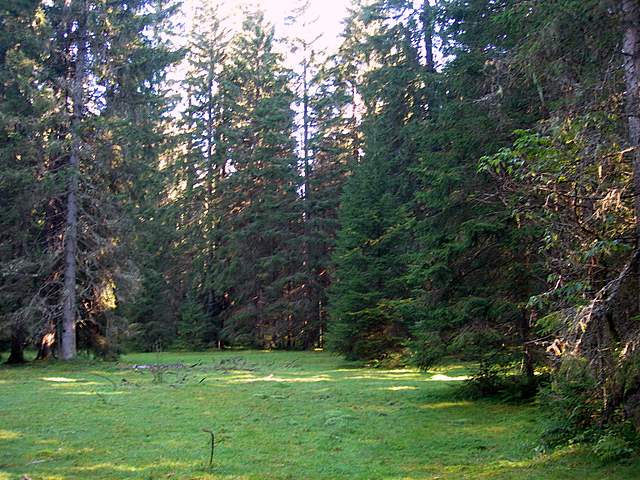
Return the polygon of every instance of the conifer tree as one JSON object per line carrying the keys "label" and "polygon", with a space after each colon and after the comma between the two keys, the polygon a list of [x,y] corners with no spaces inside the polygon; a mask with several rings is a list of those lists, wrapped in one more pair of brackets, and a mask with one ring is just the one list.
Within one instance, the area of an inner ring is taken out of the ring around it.
{"label": "conifer tree", "polygon": [[214,260],[219,213],[216,206],[221,181],[226,173],[226,160],[223,148],[222,126],[225,115],[220,87],[223,77],[227,52],[228,33],[222,25],[224,21],[216,4],[196,9],[187,57],[188,71],[183,87],[187,94],[187,108],[183,115],[184,131],[182,145],[184,152],[180,176],[183,180],[182,195],[178,201],[183,219],[180,229],[181,243],[183,248],[185,293],[182,301],[178,334],[183,344],[199,347],[209,344],[221,345],[219,314],[225,300],[216,292]]}
{"label": "conifer tree", "polygon": [[334,275],[334,266],[331,259],[335,248],[337,232],[339,228],[338,209],[345,182],[356,163],[358,158],[359,129],[355,115],[356,102],[350,82],[344,78],[343,68],[346,64],[335,58],[325,61],[312,80],[315,89],[309,100],[310,106],[310,117],[309,122],[312,128],[309,140],[309,148],[312,153],[312,159],[308,174],[307,187],[310,193],[306,198],[305,231],[307,240],[308,281],[309,301],[307,305],[305,317],[311,337],[323,344],[328,318],[328,291]]}
{"label": "conifer tree", "polygon": [[[412,257],[410,271],[406,278],[414,293],[412,303],[417,315],[414,331],[417,361],[425,368],[448,352],[466,356],[482,363],[482,371],[493,379],[498,371],[526,358],[528,381],[533,381],[532,363],[522,347],[528,338],[529,313],[525,307],[529,295],[537,289],[535,249],[531,244],[532,231],[514,229],[509,211],[492,197],[491,192],[495,187],[491,180],[477,174],[477,161],[486,152],[495,150],[508,139],[514,129],[527,124],[536,114],[523,115],[517,106],[507,104],[531,94],[515,86],[496,85],[491,82],[496,72],[489,69],[494,53],[487,45],[495,45],[496,30],[505,27],[490,21],[480,29],[465,25],[469,18],[497,15],[506,5],[495,6],[486,1],[468,3],[444,5],[438,14],[449,23],[441,25],[440,34],[445,51],[452,58],[434,78],[433,98],[438,108],[433,109],[422,133],[421,186],[416,195],[418,207],[414,216],[418,245]],[[511,34],[502,36],[503,43],[496,46],[496,52],[508,51],[515,37]],[[513,265],[530,262],[529,271]]]}
{"label": "conifer tree", "polygon": [[[423,70],[419,58],[419,46],[415,19],[420,13],[404,2],[375,2],[361,9],[351,22],[349,39],[351,54],[361,59],[359,67],[364,69],[358,89],[364,108],[361,127],[363,157],[345,186],[340,213],[340,226],[335,257],[337,278],[331,288],[331,303],[330,346],[354,358],[375,358],[403,348],[410,322],[402,313],[402,301],[406,294],[404,285],[399,280],[406,268],[406,256],[412,244],[410,233],[406,226],[408,210],[415,191],[416,180],[412,170],[417,163],[416,127],[424,108],[421,89],[417,88]],[[402,19],[408,8],[413,13]],[[353,33],[358,28],[365,33]]]}
{"label": "conifer tree", "polygon": [[302,245],[302,268],[298,275],[301,286],[295,299],[297,305],[298,315],[305,326],[303,343],[306,348],[319,338],[320,322],[320,298],[321,290],[316,265],[314,247],[317,237],[311,226],[315,218],[315,212],[312,213],[314,197],[310,182],[314,165],[315,152],[312,147],[312,137],[315,130],[313,119],[313,95],[317,88],[315,81],[318,69],[318,57],[322,53],[317,51],[316,45],[320,36],[312,38],[314,26],[317,20],[311,17],[311,3],[307,0],[301,0],[294,8],[291,16],[287,18],[289,23],[297,25],[300,34],[294,38],[289,39],[292,54],[299,59],[297,68],[293,72],[299,111],[297,128],[299,165],[303,183],[300,192],[302,204],[302,230],[300,238]]}
{"label": "conifer tree", "polygon": [[0,6],[0,172],[0,195],[2,206],[0,217],[0,332],[10,339],[9,363],[20,363],[24,361],[23,351],[29,339],[37,333],[37,326],[32,317],[32,309],[29,300],[35,296],[40,285],[34,280],[46,260],[41,243],[36,240],[42,236],[40,212],[48,196],[39,175],[47,148],[47,121],[55,100],[49,90],[40,88],[45,57],[45,44],[49,29],[44,20],[44,12],[37,1]]}
{"label": "conifer tree", "polygon": [[[107,318],[117,305],[117,286],[125,287],[133,272],[128,266],[121,239],[129,217],[124,206],[142,166],[148,158],[149,144],[145,135],[152,132],[161,118],[142,116],[142,111],[158,93],[148,88],[172,59],[161,53],[166,49],[147,35],[147,29],[166,15],[169,10],[158,11],[147,1],[127,4],[127,8],[112,8],[101,3],[79,0],[72,2],[50,2],[31,11],[33,25],[38,25],[43,37],[36,55],[43,60],[31,71],[29,81],[35,90],[49,95],[48,114],[39,118],[34,130],[43,132],[33,137],[42,141],[37,181],[42,194],[33,208],[41,232],[30,237],[25,250],[40,255],[36,270],[30,273],[34,286],[18,313],[30,325],[29,334],[40,339],[40,357],[47,357],[56,343],[61,359],[72,359],[76,354],[78,337],[86,344],[104,352],[107,347],[103,334],[111,322]],[[83,332],[75,332],[78,324],[85,326]],[[135,130],[138,142],[132,142]]]}
{"label": "conifer tree", "polygon": [[267,346],[294,347],[299,333],[296,308],[291,299],[299,284],[295,276],[299,269],[301,246],[296,237],[301,228],[302,214],[297,192],[300,185],[293,133],[294,115],[291,106],[294,98],[289,86],[291,75],[282,65],[282,58],[274,49],[274,28],[265,22],[263,12],[246,12],[241,31],[234,37],[229,55],[229,64],[222,87],[223,109],[228,113],[222,133],[226,175],[221,181],[218,200],[220,216],[215,262],[217,267],[218,290],[228,297],[229,307],[226,311],[223,332],[227,339],[242,343]]}

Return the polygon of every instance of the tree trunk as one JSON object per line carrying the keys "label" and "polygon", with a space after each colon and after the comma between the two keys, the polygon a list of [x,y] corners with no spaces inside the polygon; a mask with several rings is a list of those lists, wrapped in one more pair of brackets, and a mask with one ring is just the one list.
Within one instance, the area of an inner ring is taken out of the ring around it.
{"label": "tree trunk", "polygon": [[636,246],[640,248],[640,43],[640,5],[637,0],[622,0],[623,44],[624,68],[626,88],[626,111],[628,119],[628,127],[629,145],[633,149],[632,158],[633,175],[634,207],[636,219]]}
{"label": "tree trunk", "polygon": [[56,342],[57,334],[56,336],[57,327],[55,321],[49,321],[44,328],[38,342],[38,352],[36,360],[46,360],[55,354]]}
{"label": "tree trunk", "polygon": [[[308,53],[308,47],[305,40],[304,47],[304,54],[302,78],[303,86],[303,155],[304,181],[304,194],[303,199],[304,205],[303,212],[304,216],[303,223],[303,229],[304,241],[303,245],[304,265],[307,277],[302,292],[306,305],[303,315],[311,317],[317,309],[308,307],[317,304],[318,300],[312,287],[316,282],[316,272],[315,268],[316,260],[315,251],[312,251],[311,233],[311,204],[312,196],[310,180],[311,171],[310,154],[310,134],[309,130],[310,122],[310,115],[309,111],[310,103],[308,71],[311,56]],[[306,321],[310,321],[314,323],[319,322],[320,318],[305,318]]]}
{"label": "tree trunk", "polygon": [[11,349],[9,357],[6,363],[9,364],[18,364],[25,363],[24,352],[25,335],[24,328],[19,324],[14,324],[11,337]]}
{"label": "tree trunk", "polygon": [[422,21],[425,52],[425,66],[430,71],[435,71],[435,64],[433,52],[433,32],[434,26],[433,9],[428,0],[424,0],[422,11],[420,16]]}
{"label": "tree trunk", "polygon": [[531,396],[535,395],[537,388],[537,382],[535,376],[535,364],[529,341],[530,340],[531,320],[526,310],[523,310],[520,320],[520,324],[519,326],[523,357],[522,362],[522,374],[526,380],[526,392],[522,392],[527,396]]}
{"label": "tree trunk", "polygon": [[78,211],[79,172],[81,149],[81,124],[84,111],[84,88],[87,51],[86,34],[86,14],[87,8],[86,1],[82,1],[79,14],[77,32],[75,69],[71,87],[73,110],[71,124],[72,143],[69,162],[70,172],[68,183],[67,202],[67,211],[64,242],[64,283],[62,295],[63,303],[63,312],[60,333],[60,357],[64,360],[69,360],[75,358],[77,353],[76,340],[76,313],[77,309],[76,286],[77,281]]}

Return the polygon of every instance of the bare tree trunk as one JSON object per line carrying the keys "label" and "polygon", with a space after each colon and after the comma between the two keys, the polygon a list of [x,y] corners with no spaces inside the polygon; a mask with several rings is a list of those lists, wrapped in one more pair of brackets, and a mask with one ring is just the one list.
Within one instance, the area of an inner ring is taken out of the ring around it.
{"label": "bare tree trunk", "polygon": [[78,208],[79,171],[81,151],[81,133],[80,129],[84,108],[84,87],[87,56],[86,31],[86,13],[87,9],[86,0],[81,0],[77,31],[75,69],[71,87],[73,110],[71,124],[72,143],[69,163],[70,171],[67,196],[67,211],[64,242],[64,283],[62,295],[63,303],[63,310],[62,323],[60,331],[60,355],[62,360],[69,360],[75,358],[77,353],[76,340],[76,315],[77,309],[76,286],[77,280]]}
{"label": "bare tree trunk", "polygon": [[307,76],[308,76],[308,68],[307,47],[305,42],[304,49],[304,53],[305,57],[303,65],[303,136],[304,186],[305,190],[304,195],[307,207],[306,212],[308,215],[308,204],[310,197],[310,186],[309,182],[310,170],[309,147],[309,88]]}
{"label": "bare tree trunk", "polygon": [[629,143],[633,151],[632,155],[634,202],[636,221],[637,247],[640,247],[640,3],[636,0],[622,0],[622,18],[624,35],[623,40],[624,68],[626,88],[626,111],[628,119],[628,127]]}

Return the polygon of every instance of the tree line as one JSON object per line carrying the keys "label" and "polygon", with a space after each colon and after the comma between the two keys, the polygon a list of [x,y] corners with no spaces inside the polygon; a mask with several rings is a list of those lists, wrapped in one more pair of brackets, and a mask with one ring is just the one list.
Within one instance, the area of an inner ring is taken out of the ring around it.
{"label": "tree line", "polygon": [[[25,346],[37,347],[39,357],[74,358],[78,346],[109,356],[123,349],[254,347],[300,349],[325,347],[353,359],[391,363],[411,362],[425,369],[451,355],[478,365],[470,387],[475,393],[527,398],[542,390],[563,419],[558,439],[593,425],[640,423],[640,378],[638,362],[640,191],[640,8],[635,0],[437,0],[355,0],[351,6],[338,49],[322,53],[313,38],[280,39],[261,11],[245,7],[239,28],[213,3],[198,8],[184,47],[174,45],[178,4],[165,0],[44,2],[23,0],[0,9],[0,199],[0,309],[4,346],[11,350],[9,361],[22,361]],[[291,15],[304,34],[313,21],[308,2],[299,2]],[[167,73],[179,63],[184,74],[177,86]],[[283,51],[293,51],[299,64],[288,68]]]}

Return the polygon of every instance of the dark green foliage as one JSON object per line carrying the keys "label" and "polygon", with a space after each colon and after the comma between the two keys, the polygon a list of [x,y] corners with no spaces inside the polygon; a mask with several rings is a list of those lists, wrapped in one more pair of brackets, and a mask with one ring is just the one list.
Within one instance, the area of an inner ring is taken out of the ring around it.
{"label": "dark green foliage", "polygon": [[191,298],[187,298],[181,306],[180,315],[177,334],[178,338],[184,341],[186,347],[193,349],[203,349],[206,345],[205,341],[208,332],[206,332],[207,327],[212,324],[208,322],[207,314],[201,303]]}
{"label": "dark green foliage", "polygon": [[634,451],[629,441],[622,436],[614,433],[607,433],[598,439],[593,448],[593,451],[597,458],[604,463],[610,463],[629,458],[633,455]]}
{"label": "dark green foliage", "polygon": [[143,351],[153,351],[159,347],[165,348],[173,344],[177,328],[174,315],[167,292],[171,291],[170,286],[165,283],[163,276],[149,266],[145,265],[143,278],[140,285],[140,294],[136,296],[135,300],[122,307],[122,311],[128,321],[128,346],[133,349]]}
{"label": "dark green foliage", "polygon": [[593,376],[587,363],[581,358],[565,359],[562,365],[554,375],[552,382],[542,390],[541,397],[544,407],[549,409],[545,419],[547,425],[541,439],[543,448],[547,449],[565,445],[583,443],[590,444],[594,455],[604,464],[622,460],[632,456],[640,447],[640,438],[632,420],[626,417],[623,411],[619,410],[605,423],[594,420],[602,418],[603,404],[592,392],[597,388],[598,381]]}
{"label": "dark green foliage", "polygon": [[420,119],[420,92],[414,87],[424,68],[418,61],[419,48],[409,29],[400,24],[389,31],[381,18],[369,16],[374,10],[395,12],[399,6],[379,2],[351,20],[351,29],[374,28],[376,33],[360,44],[351,44],[351,37],[344,47],[355,64],[365,65],[374,58],[382,64],[370,67],[358,87],[366,111],[360,127],[362,157],[344,187],[339,216],[341,228],[338,234],[334,259],[336,267],[335,280],[330,291],[331,322],[328,335],[329,346],[351,358],[378,359],[403,348],[412,319],[402,317],[401,309],[407,290],[401,279],[406,269],[406,256],[412,246],[408,204],[415,188],[415,181],[412,169],[415,165],[417,152],[415,133],[416,124]]}
{"label": "dark green foliage", "polygon": [[[567,2],[559,19],[557,7],[545,4],[473,1],[469,2],[441,2],[438,17],[446,54],[454,56],[437,77],[434,98],[439,106],[427,123],[423,143],[427,148],[421,156],[422,188],[416,193],[419,209],[416,216],[417,247],[406,279],[417,294],[415,302],[427,310],[414,326],[417,360],[427,366],[439,354],[456,354],[480,362],[480,368],[474,382],[479,392],[496,392],[513,383],[523,385],[522,395],[529,395],[536,382],[532,369],[542,357],[535,342],[533,328],[540,309],[530,299],[547,288],[544,252],[539,238],[544,236],[544,222],[526,222],[532,210],[531,185],[523,193],[521,211],[497,184],[487,162],[477,171],[478,160],[490,152],[500,151],[503,159],[507,151],[499,148],[512,142],[513,130],[534,125],[548,114],[551,102],[560,100],[553,108],[565,108],[567,97],[554,84],[559,79],[534,70],[549,61],[549,39],[538,36],[541,31],[553,31],[564,38],[553,54],[563,59],[552,64],[564,75],[576,66],[563,63],[588,45],[577,38],[585,33],[584,27],[563,29],[559,26],[585,7],[574,2]],[[511,157],[514,163],[500,165],[514,172],[522,157],[516,154]],[[519,177],[521,181],[539,182],[539,171]],[[595,71],[586,65],[578,75],[585,77]],[[523,379],[510,378],[519,369]],[[569,53],[567,43],[576,48]],[[544,62],[537,55],[548,55]],[[547,164],[543,175],[551,172]],[[594,22],[589,16],[584,22]]]}
{"label": "dark green foliage", "polygon": [[[498,395],[510,399],[531,398],[545,376],[535,375],[535,369],[561,366],[565,354],[586,357],[595,380],[592,386],[580,384],[559,398],[605,402],[583,421],[571,421],[577,431],[614,417],[614,409],[624,407],[623,417],[637,416],[637,374],[627,368],[637,333],[632,321],[638,306],[631,297],[635,285],[628,262],[634,243],[633,195],[630,191],[631,164],[623,149],[627,133],[622,111],[621,57],[616,49],[622,33],[611,2],[499,2],[479,0],[438,2],[435,14],[418,15],[405,2],[375,2],[354,11],[347,26],[350,36],[343,45],[361,74],[356,86],[362,99],[361,157],[343,193],[335,261],[336,275],[331,290],[330,345],[352,357],[377,358],[410,345],[414,362],[426,369],[448,354],[475,361],[480,367],[466,388],[477,395]],[[447,60],[440,70],[423,68],[415,41],[429,29],[427,19],[432,18]],[[609,294],[615,298],[602,314],[598,302]],[[558,388],[572,381],[557,378]],[[597,318],[585,328],[592,310]],[[553,355],[561,355],[558,362],[548,363]]]}
{"label": "dark green foliage", "polygon": [[[522,357],[522,335],[526,335],[529,313],[523,308],[531,293],[535,292],[536,246],[528,246],[536,232],[517,229],[507,209],[490,192],[495,188],[490,179],[476,174],[476,162],[484,152],[492,151],[509,138],[512,128],[531,118],[516,105],[509,105],[510,98],[521,98],[522,91],[492,84],[497,73],[488,66],[496,63],[514,37],[497,37],[505,41],[505,45],[496,45],[496,30],[514,28],[494,21],[509,8],[504,4],[446,2],[439,14],[440,21],[449,18],[442,31],[447,53],[455,57],[435,80],[435,101],[441,106],[427,122],[423,143],[427,147],[421,158],[422,187],[415,195],[420,209],[416,213],[418,244],[407,280],[418,295],[415,300],[427,311],[414,327],[418,350],[427,349],[417,357],[432,359],[438,352],[459,355],[481,362],[478,378],[490,390],[497,376],[495,369],[509,371]],[[476,18],[482,14],[487,20],[481,27],[462,28],[469,18]]]}
{"label": "dark green foliage", "polygon": [[46,126],[42,119],[52,107],[53,102],[48,93],[38,90],[38,83],[42,80],[39,68],[43,60],[47,29],[42,20],[42,13],[37,2],[22,1],[0,7],[0,172],[0,268],[0,337],[4,337],[11,346],[12,354],[8,361],[22,361],[22,350],[29,337],[37,333],[37,323],[24,314],[29,308],[29,298],[38,287],[37,276],[41,269],[39,263],[45,261],[42,248],[35,239],[42,235],[41,215],[34,214],[34,209],[41,208],[53,186],[38,180],[38,171],[41,166],[43,151],[46,147]]}
{"label": "dark green foliage", "polygon": [[291,106],[294,96],[287,86],[291,75],[282,65],[282,59],[273,49],[274,36],[273,27],[266,23],[261,12],[247,12],[241,30],[232,41],[230,58],[221,87],[225,111],[229,114],[223,128],[226,175],[219,181],[217,213],[221,219],[214,252],[217,290],[228,299],[228,308],[224,311],[222,334],[226,340],[247,345],[293,347],[297,345],[304,328],[293,296],[298,287],[302,244],[295,239],[301,228],[302,212],[297,190],[300,184],[293,133],[294,115]]}
{"label": "dark green foliage", "polygon": [[[9,168],[3,170],[2,185],[12,189],[1,196],[8,202],[3,210],[10,213],[3,225],[3,234],[11,235],[12,252],[0,259],[8,285],[2,291],[15,299],[1,302],[9,307],[7,318],[17,327],[23,342],[42,343],[41,356],[52,354],[46,335],[58,335],[62,312],[65,239],[72,223],[77,225],[78,237],[75,316],[80,329],[85,325],[99,326],[97,334],[110,336],[115,328],[113,310],[134,286],[136,273],[124,248],[131,247],[125,232],[131,228],[134,212],[144,196],[135,188],[144,180],[162,137],[158,128],[165,104],[158,86],[167,66],[178,58],[165,42],[147,34],[150,28],[166,28],[164,23],[176,8],[168,4],[161,7],[150,1],[128,2],[127,8],[95,2],[55,2],[42,4],[20,2],[6,14],[2,12],[3,31],[14,44],[1,45],[3,129],[9,136],[1,141],[0,161]],[[67,201],[71,180],[78,178],[77,216],[67,217]],[[80,92],[89,103],[74,110],[72,90]],[[73,151],[81,151],[77,169],[69,166]],[[78,45],[88,53],[86,62],[79,60]],[[14,298],[11,290],[19,285],[20,295]]]}
{"label": "dark green foliage", "polygon": [[335,283],[332,288],[331,307],[332,322],[329,333],[329,343],[331,347],[354,358],[376,358],[391,350],[399,348],[406,335],[406,327],[397,322],[393,300],[401,295],[403,289],[397,278],[402,272],[402,265],[399,258],[403,251],[403,230],[393,222],[398,219],[398,206],[389,192],[391,172],[380,165],[375,165],[373,159],[369,159],[358,167],[346,185],[340,215],[341,230],[338,235],[335,257],[336,265]]}
{"label": "dark green foliage", "polygon": [[596,387],[597,382],[590,372],[585,361],[579,358],[575,358],[565,362],[556,374],[554,381],[542,392],[542,399],[550,408],[550,417],[551,425],[544,434],[543,441],[547,446],[553,447],[567,442],[574,439],[592,426],[592,419],[602,407],[601,403],[594,398],[589,398],[588,392]]}
{"label": "dark green foliage", "polygon": [[[621,100],[620,63],[612,62],[621,35],[618,18],[604,12],[612,7],[606,2],[562,2],[562,16],[554,5],[541,4],[525,16],[539,26],[531,35],[521,37],[514,45],[514,54],[506,63],[513,68],[511,84],[532,85],[539,94],[539,120],[526,130],[516,130],[513,143],[480,160],[480,169],[497,180],[498,194],[519,229],[539,232],[532,240],[540,271],[538,286],[526,304],[532,314],[532,325],[541,338],[537,343],[556,357],[553,405],[562,413],[557,430],[565,440],[628,418],[636,418],[638,373],[633,367],[635,358],[631,345],[638,334],[632,320],[639,308],[631,293],[637,290],[637,281],[627,276],[636,246],[632,196],[625,198],[630,189],[631,165],[621,148],[627,142]],[[579,375],[566,377],[580,360],[586,363]],[[526,14],[516,7],[509,16],[513,20]]]}

